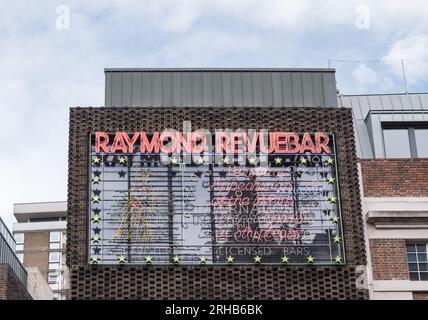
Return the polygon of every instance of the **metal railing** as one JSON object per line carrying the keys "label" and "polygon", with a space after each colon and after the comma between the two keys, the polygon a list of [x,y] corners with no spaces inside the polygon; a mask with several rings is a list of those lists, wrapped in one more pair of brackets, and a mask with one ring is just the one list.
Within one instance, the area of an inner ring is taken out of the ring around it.
{"label": "metal railing", "polygon": [[13,237],[9,230],[4,223],[0,217],[0,264],[5,264],[9,265],[19,279],[23,284],[26,288],[27,280],[27,273],[24,267],[16,255],[14,250],[15,242]]}
{"label": "metal railing", "polygon": [[413,93],[423,93],[427,91],[426,70],[428,67],[428,59],[373,59],[369,60],[355,59],[328,59],[328,68],[336,68],[336,77],[338,90],[344,95],[391,94],[401,93],[406,95]]}

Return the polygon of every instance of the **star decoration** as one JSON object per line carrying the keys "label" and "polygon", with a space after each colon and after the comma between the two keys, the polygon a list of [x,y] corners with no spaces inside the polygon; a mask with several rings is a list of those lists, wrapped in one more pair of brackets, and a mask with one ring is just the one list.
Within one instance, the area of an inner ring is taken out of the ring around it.
{"label": "star decoration", "polygon": [[223,160],[223,165],[229,165],[231,162],[230,158],[226,156]]}
{"label": "star decoration", "polygon": [[274,164],[279,165],[283,164],[282,163],[282,159],[280,157],[276,157],[274,160]]}
{"label": "star decoration", "polygon": [[255,157],[250,157],[247,159],[249,164],[254,166],[255,165],[257,161]]}
{"label": "star decoration", "polygon": [[300,157],[299,162],[299,164],[306,165],[307,165],[307,161],[308,161],[306,158],[302,157]]}
{"label": "star decoration", "polygon": [[101,198],[97,195],[96,195],[92,197],[92,203],[96,204],[99,203],[100,199]]}
{"label": "star decoration", "polygon": [[94,176],[96,176],[100,177],[101,175],[101,171],[97,170],[93,171]]}
{"label": "star decoration", "polygon": [[332,222],[337,224],[339,221],[339,217],[337,216],[332,216],[330,219]]}
{"label": "star decoration", "polygon": [[329,157],[325,162],[325,164],[329,166],[334,164],[334,159],[331,157]]}
{"label": "star decoration", "polygon": [[91,237],[91,241],[94,243],[99,243],[101,239],[99,235],[95,235]]}
{"label": "star decoration", "polygon": [[201,177],[203,173],[204,172],[197,170],[199,171],[197,171],[194,173],[196,177],[201,178]]}
{"label": "star decoration", "polygon": [[234,257],[233,257],[229,255],[226,259],[226,262],[229,264],[233,264],[234,260]]}
{"label": "star decoration", "polygon": [[307,263],[311,264],[314,263],[315,258],[313,256],[309,255],[308,257],[307,255]]}
{"label": "star decoration", "polygon": [[341,239],[338,235],[335,235],[333,238],[333,243],[337,244],[340,243]]}
{"label": "star decoration", "polygon": [[97,208],[96,208],[92,210],[95,215],[100,214],[101,210]]}
{"label": "star decoration", "polygon": [[93,222],[95,223],[99,223],[100,221],[100,215],[99,214],[95,214],[92,218]]}
{"label": "star decoration", "polygon": [[91,264],[98,264],[99,260],[100,260],[99,256],[91,256],[90,261]]}
{"label": "star decoration", "polygon": [[126,260],[126,257],[122,255],[123,256],[119,256],[117,257],[119,264],[125,264]]}
{"label": "star decoration", "polygon": [[262,257],[261,259],[261,257],[257,255],[257,256],[254,257],[254,263],[256,264],[260,264],[261,262]]}
{"label": "star decoration", "polygon": [[172,262],[175,264],[179,264],[180,262],[180,257],[178,257],[177,255],[173,257]]}
{"label": "star decoration", "polygon": [[118,158],[118,163],[121,165],[125,165],[126,164],[126,160],[125,157],[122,156]]}
{"label": "star decoration", "polygon": [[92,178],[92,183],[95,184],[99,184],[99,183],[101,180],[102,179],[98,176],[96,176]]}
{"label": "star decoration", "polygon": [[120,178],[125,177],[126,173],[124,170],[122,170],[118,172],[118,174]]}
{"label": "star decoration", "polygon": [[335,178],[334,178],[330,176],[330,177],[327,178],[328,185],[329,184],[334,184],[335,180]]}
{"label": "star decoration", "polygon": [[196,159],[195,163],[198,165],[202,165],[204,163],[204,159],[201,157],[200,157]]}
{"label": "star decoration", "polygon": [[97,196],[99,196],[101,192],[102,191],[98,189],[94,189],[96,190],[93,190],[93,194]]}
{"label": "star decoration", "polygon": [[92,164],[95,165],[99,165],[101,160],[100,158],[96,156],[97,157],[93,157],[92,160]]}
{"label": "star decoration", "polygon": [[207,257],[203,256],[199,257],[199,263],[202,264],[206,264],[207,260]]}
{"label": "star decoration", "polygon": [[99,234],[101,230],[98,226],[94,228],[93,229],[93,230],[95,234]]}
{"label": "star decoration", "polygon": [[281,256],[281,261],[283,264],[287,264],[289,262],[289,258],[287,256],[283,256],[282,258]]}
{"label": "star decoration", "polygon": [[177,165],[179,162],[178,158],[174,157],[170,159],[172,160],[169,162],[173,165]]}
{"label": "star decoration", "polygon": [[148,264],[152,264],[153,262],[153,258],[150,256],[145,256],[145,263]]}
{"label": "star decoration", "polygon": [[334,261],[337,265],[338,264],[342,263],[342,258],[340,256],[336,256],[334,259]]}
{"label": "star decoration", "polygon": [[337,198],[334,196],[332,196],[328,198],[328,200],[331,204],[335,204],[337,202]]}
{"label": "star decoration", "polygon": [[100,250],[102,250],[98,247],[94,247],[96,248],[93,248],[94,255],[96,255],[100,254]]}

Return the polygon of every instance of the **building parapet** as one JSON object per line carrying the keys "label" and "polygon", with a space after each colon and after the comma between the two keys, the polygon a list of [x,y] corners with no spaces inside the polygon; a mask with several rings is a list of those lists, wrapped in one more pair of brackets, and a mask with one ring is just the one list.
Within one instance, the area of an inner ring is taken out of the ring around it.
{"label": "building parapet", "polygon": [[[27,273],[24,267],[16,255],[13,246],[10,245],[10,240],[5,239],[3,232],[0,235],[0,264],[6,264],[10,266],[14,273],[18,278],[24,286],[26,286],[27,280]],[[10,233],[1,219],[0,218],[0,223],[1,227],[9,232],[5,234],[10,234]],[[13,243],[14,243],[13,237],[12,239]]]}

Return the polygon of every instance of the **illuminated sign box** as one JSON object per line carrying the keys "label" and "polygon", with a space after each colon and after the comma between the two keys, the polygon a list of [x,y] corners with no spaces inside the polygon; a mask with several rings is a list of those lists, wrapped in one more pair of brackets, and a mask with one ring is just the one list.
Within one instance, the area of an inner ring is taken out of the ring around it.
{"label": "illuminated sign box", "polygon": [[187,265],[206,264],[269,264],[273,265],[314,264],[345,264],[345,256],[334,135],[320,132],[216,132],[212,135],[205,132],[182,133],[175,131],[149,133],[143,132],[121,133],[96,132],[90,135],[91,143],[89,173],[89,262],[93,264],[183,264]]}

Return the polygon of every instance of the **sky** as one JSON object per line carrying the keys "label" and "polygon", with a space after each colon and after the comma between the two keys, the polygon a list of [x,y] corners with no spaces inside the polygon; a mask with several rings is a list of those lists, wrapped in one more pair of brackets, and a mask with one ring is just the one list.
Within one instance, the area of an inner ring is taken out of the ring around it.
{"label": "sky", "polygon": [[335,67],[338,89],[345,94],[378,93],[401,93],[406,91],[403,76],[403,64],[408,92],[428,92],[428,2],[424,0],[347,1],[339,0],[210,0],[148,0],[58,1],[14,0],[2,4],[0,14],[0,215],[10,228],[14,221],[13,203],[67,200],[68,109],[77,106],[102,106],[104,102],[104,68],[123,67]]}

